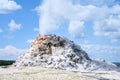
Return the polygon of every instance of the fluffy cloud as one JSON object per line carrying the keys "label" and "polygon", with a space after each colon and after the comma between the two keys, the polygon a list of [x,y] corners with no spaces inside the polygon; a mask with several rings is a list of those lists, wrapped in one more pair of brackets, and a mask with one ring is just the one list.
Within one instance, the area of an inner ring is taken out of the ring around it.
{"label": "fluffy cloud", "polygon": [[71,21],[71,23],[69,25],[69,32],[72,36],[80,38],[78,37],[84,37],[85,33],[84,35],[84,30],[85,26],[84,28],[84,22],[80,21]]}
{"label": "fluffy cloud", "polygon": [[119,55],[120,50],[120,46],[113,46],[99,45],[86,44],[82,44],[80,45],[82,48],[83,49],[88,53],[91,58],[98,59],[99,58],[100,59],[104,59],[108,61],[115,62],[116,61],[120,61],[120,57],[119,59],[120,53]]}
{"label": "fluffy cloud", "polygon": [[[65,19],[66,20],[69,22],[64,24],[68,24],[68,26],[64,26],[66,30],[66,28],[67,28],[70,34],[75,37],[84,37],[82,36],[86,33],[85,32],[83,28],[87,23],[88,22],[94,23],[93,24],[93,28],[95,32],[94,32],[96,37],[97,36],[96,33],[97,32],[101,34],[103,31],[100,31],[98,32],[98,29],[96,29],[98,26],[96,25],[99,25],[99,27],[100,30],[102,30],[103,26],[108,29],[108,28],[112,29],[112,28],[108,26],[112,26],[116,28],[114,29],[119,29],[118,24],[119,26],[118,20],[119,22],[120,10],[120,5],[119,5],[114,1],[116,0],[43,0],[43,4],[42,5],[37,7],[36,9],[38,12],[40,16],[39,23],[40,30],[39,30],[41,34],[46,34],[46,33],[54,31],[59,30]],[[115,35],[120,31],[114,32],[116,31],[110,32],[114,34],[112,36],[116,36],[120,37],[119,35]],[[116,37],[111,37],[111,35],[108,35],[107,38],[112,39],[116,40]],[[90,26],[86,26],[85,28],[87,31],[87,27],[89,27]],[[113,17],[111,19],[111,16],[115,16]],[[103,36],[105,35],[100,35]],[[108,32],[104,32],[106,33]]]}
{"label": "fluffy cloud", "polygon": [[0,14],[4,14],[9,13],[15,11],[22,8],[21,7],[21,6],[17,4],[14,0],[0,0]]}
{"label": "fluffy cloud", "polygon": [[32,39],[25,41],[30,44],[30,43],[34,41],[35,40]]}
{"label": "fluffy cloud", "polygon": [[[82,15],[83,17],[87,17],[84,15],[86,15],[84,11],[82,14],[82,10],[84,10],[84,9],[82,6],[78,5],[79,6],[74,6],[71,1],[72,0],[54,0],[48,1],[50,0],[44,0],[44,1],[43,5],[38,7],[37,9],[40,14],[40,16],[41,16],[39,21],[40,31],[41,34],[44,34],[48,32],[58,30],[61,26],[64,20],[68,20],[70,24],[69,24],[68,28],[69,28],[68,30],[70,34],[77,36],[78,36],[78,34],[76,35],[76,32],[74,35],[72,30],[71,32],[71,27],[74,22],[76,22],[74,21],[75,19],[78,24],[78,22],[81,22]],[[76,28],[79,26],[77,25],[74,27]],[[80,31],[82,31],[82,34],[83,32],[81,28]],[[80,30],[78,28],[78,31],[77,32]],[[84,26],[84,25],[85,24],[81,25]],[[79,37],[81,35],[80,33]],[[78,9],[80,8],[81,10]],[[82,23],[79,23],[79,25],[80,24]],[[75,28],[74,30],[76,30]],[[83,35],[82,36],[83,38]]]}
{"label": "fluffy cloud", "polygon": [[9,27],[10,32],[11,31],[20,30],[22,26],[21,24],[18,24],[12,19],[8,25]]}
{"label": "fluffy cloud", "polygon": [[1,28],[0,29],[0,33],[3,32]]}
{"label": "fluffy cloud", "polygon": [[0,60],[3,59],[15,59],[19,56],[25,53],[26,49],[19,49],[11,45],[9,45],[4,48],[0,48]]}
{"label": "fluffy cloud", "polygon": [[112,43],[114,41],[120,40],[120,16],[110,16],[109,18],[99,21],[94,22],[95,26],[94,24],[94,30],[95,30],[94,34],[97,36],[100,36],[109,37],[107,38],[111,39]]}

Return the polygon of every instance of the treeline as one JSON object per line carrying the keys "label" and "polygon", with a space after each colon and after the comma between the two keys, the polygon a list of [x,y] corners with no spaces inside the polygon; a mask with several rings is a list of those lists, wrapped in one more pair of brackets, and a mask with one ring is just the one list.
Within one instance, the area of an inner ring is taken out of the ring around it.
{"label": "treeline", "polygon": [[16,61],[10,60],[0,60],[0,66],[4,66],[11,65]]}

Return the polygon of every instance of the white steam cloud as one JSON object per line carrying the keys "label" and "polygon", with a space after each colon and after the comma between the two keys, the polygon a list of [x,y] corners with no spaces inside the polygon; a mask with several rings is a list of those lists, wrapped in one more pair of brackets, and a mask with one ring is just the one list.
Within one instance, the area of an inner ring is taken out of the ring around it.
{"label": "white steam cloud", "polygon": [[[42,34],[52,33],[51,32],[59,30],[62,26],[63,22],[67,21],[68,23],[63,23],[66,24],[68,25],[66,26],[64,26],[64,29],[67,29],[70,34],[75,37],[84,37],[86,33],[85,32],[85,28],[87,31],[87,27],[91,27],[89,26],[84,26],[88,23],[86,22],[90,22],[94,25],[92,25],[92,29],[94,30],[93,34],[98,37],[101,36],[109,38],[111,41],[114,40],[118,40],[120,36],[120,35],[117,34],[120,33],[120,29],[119,29],[120,24],[118,22],[120,19],[120,5],[115,2],[115,0],[43,0],[43,4],[37,7],[36,9],[38,12],[40,16],[39,23],[39,32]],[[114,29],[114,31],[110,31]]]}

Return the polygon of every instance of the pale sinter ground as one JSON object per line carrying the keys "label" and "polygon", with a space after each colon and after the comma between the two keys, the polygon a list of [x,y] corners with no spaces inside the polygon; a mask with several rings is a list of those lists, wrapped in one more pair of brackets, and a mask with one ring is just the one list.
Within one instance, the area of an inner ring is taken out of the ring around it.
{"label": "pale sinter ground", "polygon": [[70,71],[55,69],[46,68],[38,67],[11,67],[9,68],[0,68],[0,80],[120,80],[120,72],[112,71],[86,71],[88,72],[84,71],[86,72],[74,71]]}

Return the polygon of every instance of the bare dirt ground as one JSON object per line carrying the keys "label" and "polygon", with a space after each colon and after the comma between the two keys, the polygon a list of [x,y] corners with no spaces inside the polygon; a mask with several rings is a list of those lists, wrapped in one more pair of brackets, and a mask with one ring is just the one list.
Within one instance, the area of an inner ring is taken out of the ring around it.
{"label": "bare dirt ground", "polygon": [[18,68],[12,67],[8,68],[0,68],[0,80],[120,80],[120,72],[110,71],[92,71],[82,72],[74,71],[70,71],[55,69],[51,69],[39,67],[20,67]]}

